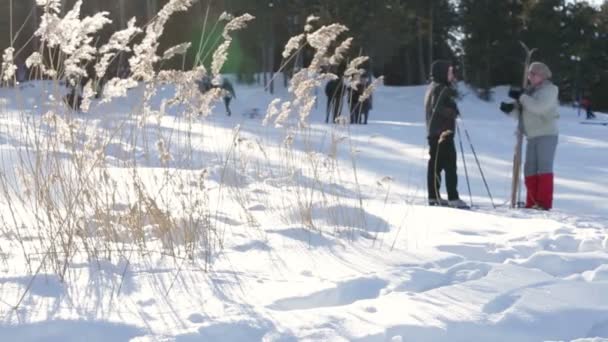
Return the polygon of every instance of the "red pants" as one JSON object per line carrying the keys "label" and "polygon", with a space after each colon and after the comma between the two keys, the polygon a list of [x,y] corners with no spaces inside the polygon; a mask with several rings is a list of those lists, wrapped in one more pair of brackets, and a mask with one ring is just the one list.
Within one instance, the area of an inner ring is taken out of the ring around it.
{"label": "red pants", "polygon": [[531,208],[535,206],[538,206],[546,210],[548,210],[552,208],[554,181],[554,177],[553,173],[547,173],[543,174],[538,174],[525,177],[525,183],[527,191],[526,204],[526,208]]}

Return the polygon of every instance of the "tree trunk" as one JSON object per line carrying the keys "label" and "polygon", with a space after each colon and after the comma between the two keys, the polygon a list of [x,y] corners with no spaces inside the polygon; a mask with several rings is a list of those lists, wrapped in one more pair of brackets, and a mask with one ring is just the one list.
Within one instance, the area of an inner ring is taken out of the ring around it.
{"label": "tree trunk", "polygon": [[417,48],[418,56],[419,78],[419,84],[425,83],[427,79],[426,72],[427,71],[424,58],[423,33],[422,24],[421,20],[417,18],[416,20],[417,32]]}
{"label": "tree trunk", "polygon": [[[119,24],[120,30],[126,28],[126,15],[125,4],[125,0],[118,0],[119,6]],[[125,60],[124,62],[125,56],[123,52],[120,52],[118,56],[118,70],[122,70],[121,69],[125,62]]]}
{"label": "tree trunk", "polygon": [[267,84],[266,82],[266,87],[271,94],[274,94],[274,58],[275,34],[273,16],[276,13],[273,6],[269,11],[268,24],[268,33],[264,40],[265,40],[264,47],[266,51],[265,54],[266,59],[265,64],[266,65],[265,70],[269,75],[269,79]]}
{"label": "tree trunk", "polygon": [[275,58],[274,49],[275,37],[274,33],[271,33],[269,39],[267,56],[268,58],[268,69],[270,76],[269,92],[274,95],[274,76],[275,78],[274,71]]}
{"label": "tree trunk", "polygon": [[267,50],[265,46],[263,46],[261,50],[262,72],[262,76],[263,76],[262,80],[263,82],[263,86],[266,87],[267,85],[268,80],[267,77]]}
{"label": "tree trunk", "polygon": [[120,29],[124,29],[126,26],[126,15],[125,4],[125,0],[118,0],[119,12],[119,23]]}
{"label": "tree trunk", "polygon": [[9,23],[10,29],[9,27],[10,40],[10,44],[12,47],[14,43],[13,28],[13,17],[15,13],[14,14],[13,0],[9,0]]}
{"label": "tree trunk", "polygon": [[428,63],[429,67],[432,64],[434,56],[433,52],[434,42],[434,37],[433,33],[434,29],[434,3],[432,0],[430,3],[429,28],[429,37],[428,58]]}
{"label": "tree trunk", "polygon": [[146,0],[146,15],[147,21],[150,21],[156,15],[157,11],[157,0]]}
{"label": "tree trunk", "polygon": [[[33,16],[31,20],[32,26],[32,34],[37,31],[38,27],[38,7],[36,3],[36,0],[32,0],[33,12],[32,14]],[[39,41],[37,38],[33,38],[35,39],[32,39],[32,50],[34,51],[38,51],[39,49]]]}
{"label": "tree trunk", "polygon": [[411,57],[410,50],[408,47],[405,51],[405,64],[404,62],[405,68],[405,81],[406,85],[412,85],[413,83],[413,78]]}
{"label": "tree trunk", "polygon": [[461,55],[461,69],[462,81],[466,84],[468,84],[469,79],[469,75],[467,73],[468,71],[466,67],[466,63],[464,55]]}
{"label": "tree trunk", "polygon": [[486,41],[485,52],[486,50],[485,67],[483,80],[483,88],[484,92],[483,97],[484,100],[490,100],[490,90],[492,81],[491,68],[492,63],[491,60],[491,44],[488,38]]}

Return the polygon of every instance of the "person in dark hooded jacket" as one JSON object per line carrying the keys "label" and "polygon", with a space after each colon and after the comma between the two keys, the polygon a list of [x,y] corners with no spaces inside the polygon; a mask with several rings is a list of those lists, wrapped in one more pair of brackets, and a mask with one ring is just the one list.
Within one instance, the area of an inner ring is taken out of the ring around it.
{"label": "person in dark hooded jacket", "polygon": [[232,84],[227,78],[223,78],[221,85],[221,87],[224,91],[223,99],[224,101],[226,112],[228,116],[231,116],[231,112],[230,105],[232,98],[236,99],[236,96],[234,88]]}
{"label": "person in dark hooded jacket", "polygon": [[328,81],[325,88],[325,94],[327,98],[326,117],[325,123],[329,123],[331,118],[331,123],[335,123],[337,117],[339,117],[342,109],[344,93],[346,92],[346,88],[343,80],[341,76],[339,76],[336,79]]}
{"label": "person in dark hooded jacket", "polygon": [[359,100],[371,83],[370,75],[367,72],[362,74],[360,82],[353,87],[349,88],[348,100],[350,105],[350,124],[367,124],[369,113],[372,108],[372,94],[370,94],[362,101]]}
{"label": "person in dark hooded jacket", "polygon": [[[459,111],[455,101],[457,93],[452,84],[455,80],[452,64],[447,61],[440,60],[433,62],[431,70],[432,82],[428,87],[425,96],[424,103],[426,114],[427,137],[429,145],[429,157],[427,172],[427,184],[429,205],[439,205],[460,208],[468,208],[467,204],[459,198],[457,187],[457,157],[454,142],[454,136],[456,121]],[[441,171],[445,172],[448,201],[442,199],[440,195]]]}

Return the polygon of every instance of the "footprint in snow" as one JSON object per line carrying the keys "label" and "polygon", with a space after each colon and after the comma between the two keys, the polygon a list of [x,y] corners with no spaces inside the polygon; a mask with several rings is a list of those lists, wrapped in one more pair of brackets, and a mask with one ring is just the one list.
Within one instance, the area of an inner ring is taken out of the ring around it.
{"label": "footprint in snow", "polygon": [[188,318],[189,321],[193,323],[203,323],[204,321],[204,317],[200,314],[191,314]]}
{"label": "footprint in snow", "polygon": [[305,296],[280,299],[271,304],[268,308],[281,311],[302,310],[326,307],[345,306],[361,300],[377,298],[380,294],[380,291],[389,283],[385,280],[381,279],[375,278],[358,278],[339,283],[336,287],[323,290]]}

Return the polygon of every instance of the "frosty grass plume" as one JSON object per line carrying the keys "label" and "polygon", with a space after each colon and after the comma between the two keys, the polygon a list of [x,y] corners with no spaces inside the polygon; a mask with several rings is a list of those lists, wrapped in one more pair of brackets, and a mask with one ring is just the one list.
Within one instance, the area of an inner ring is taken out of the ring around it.
{"label": "frosty grass plume", "polygon": [[363,102],[369,98],[377,87],[379,85],[383,84],[384,80],[384,76],[381,76],[376,79],[367,87],[366,88],[363,93],[359,98],[358,102]]}
{"label": "frosty grass plume", "polygon": [[[221,69],[225,63],[227,59],[228,55],[228,50],[231,44],[233,39],[230,34],[235,30],[239,30],[245,27],[249,21],[250,21],[256,18],[249,14],[244,14],[244,15],[234,18],[228,22],[224,28],[222,35],[225,41],[215,50],[213,54],[213,58],[211,68],[211,73],[214,77],[213,81],[214,85],[219,83],[219,76]],[[222,17],[229,17],[226,15],[222,14],[221,18]]]}
{"label": "frosty grass plume", "polygon": [[327,52],[332,42],[335,41],[340,34],[348,30],[346,26],[338,24],[332,24],[327,26],[323,26],[316,31],[306,36],[308,44],[316,50],[316,52],[310,64],[310,69],[315,70],[319,70],[322,65],[328,65],[327,56]]}
{"label": "frosty grass plume", "polygon": [[286,58],[299,48],[304,41],[316,50],[315,54],[308,68],[304,68],[293,75],[288,89],[294,98],[293,102],[283,103],[280,112],[277,108],[279,101],[275,100],[269,105],[266,117],[262,121],[266,124],[276,117],[274,122],[276,126],[284,126],[289,119],[290,113],[298,112],[298,126],[306,127],[308,118],[314,106],[316,100],[315,89],[321,85],[323,81],[335,79],[335,75],[322,71],[323,67],[331,63],[339,64],[343,59],[352,42],[352,38],[345,39],[336,49],[332,56],[328,56],[328,51],[333,42],[337,39],[339,35],[348,30],[344,25],[334,24],[320,27],[317,31],[309,33],[311,28],[310,24],[319,18],[311,15],[307,20],[304,34],[296,36],[289,40],[283,52],[283,57]]}
{"label": "frosty grass plume", "polygon": [[7,82],[13,79],[15,72],[17,68],[14,63],[14,57],[13,55],[15,51],[13,47],[9,47],[4,50],[2,62],[1,72],[3,81]]}
{"label": "frosty grass plume", "polygon": [[172,14],[179,11],[186,11],[192,4],[194,0],[172,0],[165,5],[154,19],[146,28],[146,32],[142,42],[133,48],[134,54],[129,60],[129,64],[132,72],[132,77],[137,80],[141,80],[148,82],[152,80],[154,76],[154,65],[160,59],[156,52],[159,45],[159,40],[163,33],[165,25]]}
{"label": "frosty grass plume", "polygon": [[64,76],[73,84],[75,84],[76,79],[86,75],[86,71],[82,68],[81,63],[92,60],[95,56],[98,50],[92,45],[93,41],[93,35],[112,21],[108,18],[109,12],[101,12],[97,13],[91,17],[86,17],[81,20],[79,18],[82,4],[82,0],[78,0],[73,7],[63,18],[59,18],[56,6],[52,6],[47,2],[37,2],[45,5],[45,12],[41,18],[41,23],[39,29],[35,32],[35,36],[39,37],[41,42],[45,43],[49,47],[59,47],[65,58],[64,63]]}
{"label": "frosty grass plume", "polygon": [[116,32],[111,36],[107,44],[103,45],[99,50],[99,53],[103,55],[95,66],[96,75],[100,79],[105,76],[107,69],[113,58],[120,52],[129,52],[132,50],[128,45],[135,35],[136,35],[144,31],[135,26],[136,18],[134,17],[128,21],[127,28]]}
{"label": "frosty grass plume", "polygon": [[298,50],[303,42],[305,41],[306,36],[305,34],[302,34],[291,37],[285,46],[282,56],[284,58],[288,58],[293,52]]}
{"label": "frosty grass plume", "polygon": [[365,56],[361,56],[353,59],[349,64],[344,74],[345,78],[350,81],[350,87],[354,89],[360,84],[361,80],[361,75],[363,74],[364,70],[358,67],[362,64],[366,62],[369,58]]}
{"label": "frosty grass plume", "polygon": [[188,43],[183,43],[172,47],[166,50],[163,55],[162,59],[164,60],[168,60],[172,58],[177,55],[184,55],[192,45],[190,42],[186,42]]}
{"label": "frosty grass plume", "polygon": [[349,37],[338,46],[335,51],[333,56],[330,57],[329,62],[332,65],[339,65],[345,58],[346,53],[350,50],[350,49],[353,39],[352,37]]}

